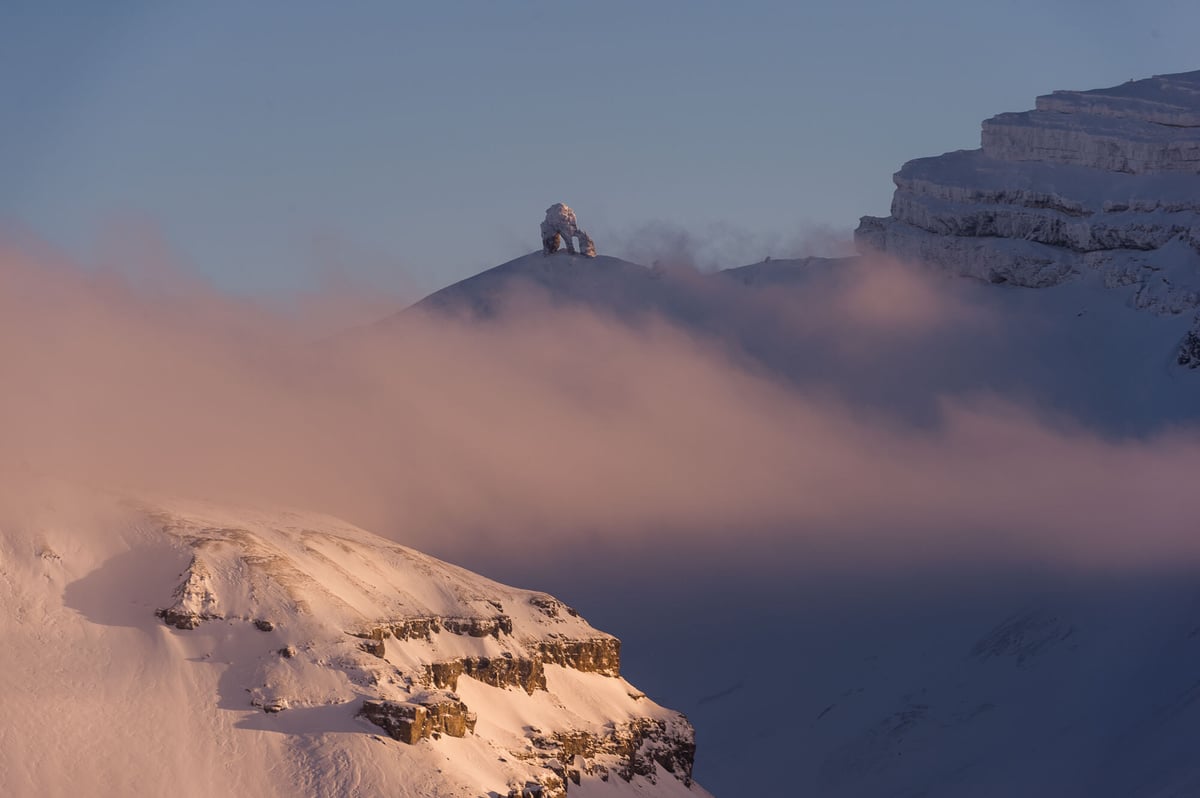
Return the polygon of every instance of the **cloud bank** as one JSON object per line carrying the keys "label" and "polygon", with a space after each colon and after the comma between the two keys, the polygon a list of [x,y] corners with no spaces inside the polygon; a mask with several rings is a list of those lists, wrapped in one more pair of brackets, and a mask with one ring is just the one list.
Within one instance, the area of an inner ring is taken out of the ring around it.
{"label": "cloud bank", "polygon": [[[804,556],[883,566],[958,558],[995,558],[1107,567],[1177,563],[1200,556],[1193,509],[1185,505],[1200,467],[1200,437],[1188,428],[1123,440],[1100,436],[997,394],[937,399],[936,423],[918,423],[849,399],[832,383],[781,380],[736,350],[654,316],[624,322],[581,309],[523,303],[523,314],[481,326],[409,313],[403,320],[326,337],[313,320],[347,319],[359,298],[331,291],[292,308],[229,296],[187,279],[164,263],[149,275],[83,269],[52,253],[11,245],[0,251],[0,437],[6,501],[20,501],[26,482],[47,476],[105,489],[301,507],[337,514],[420,549],[496,558],[546,556],[595,544],[634,552],[683,550],[713,561],[753,550],[761,567],[788,569]],[[894,265],[865,264],[822,283],[819,292],[764,292],[744,301],[738,313],[773,318],[800,342],[838,342],[836,356],[865,366],[899,347],[915,350],[965,329],[997,323],[931,279]]]}

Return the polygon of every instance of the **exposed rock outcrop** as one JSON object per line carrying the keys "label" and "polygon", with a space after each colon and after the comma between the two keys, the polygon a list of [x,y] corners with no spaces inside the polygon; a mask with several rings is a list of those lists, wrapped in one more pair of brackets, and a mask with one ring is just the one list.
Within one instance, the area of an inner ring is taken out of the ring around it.
{"label": "exposed rock outcrop", "polygon": [[359,714],[386,731],[394,739],[410,744],[441,734],[461,738],[474,731],[477,720],[475,714],[469,711],[465,704],[450,694],[424,694],[406,702],[383,700],[369,700],[364,702]]}
{"label": "exposed rock outcrop", "polygon": [[463,635],[479,638],[488,636],[498,638],[502,635],[511,635],[513,630],[512,619],[504,614],[492,617],[450,617],[428,616],[390,620],[350,632],[355,636],[367,639],[382,640],[391,637],[401,641],[420,639],[431,640],[432,636],[442,631],[457,635]]}
{"label": "exposed rock outcrop", "polygon": [[560,762],[572,763],[572,767],[565,774],[578,784],[580,774],[611,770],[625,780],[640,776],[654,781],[658,766],[690,785],[695,749],[694,736],[689,725],[672,720],[656,720],[640,718],[624,723],[614,724],[601,734],[580,731],[560,732],[534,738],[534,744],[541,756],[550,756]]}
{"label": "exposed rock outcrop", "polygon": [[[574,211],[563,203],[556,203],[547,209],[545,218],[541,224],[541,235],[544,253],[548,255],[557,252],[563,242],[569,254],[580,254],[587,257],[595,257],[596,253],[594,243],[588,234],[578,226]],[[578,241],[578,253],[576,247],[576,241]]]}
{"label": "exposed rock outcrop", "polygon": [[1190,330],[1186,334],[1180,344],[1177,359],[1179,365],[1192,369],[1200,368],[1200,317],[1198,317]]}
{"label": "exposed rock outcrop", "polygon": [[426,665],[426,681],[434,686],[441,688],[457,689],[458,678],[465,675],[492,687],[517,687],[531,694],[536,690],[545,690],[547,685],[543,662],[537,658],[521,658],[510,656],[496,657],[465,657]]}
{"label": "exposed rock outcrop", "polygon": [[556,618],[560,616],[560,612],[574,617],[578,617],[579,613],[573,608],[567,605],[551,596],[544,594],[535,594],[529,598],[529,603],[537,608],[550,618]]}
{"label": "exposed rock outcrop", "polygon": [[535,645],[542,662],[560,665],[580,671],[597,673],[608,676],[618,676],[620,672],[620,640],[613,637],[604,637],[584,639],[572,639],[557,637],[552,639],[540,641]]}
{"label": "exposed rock outcrop", "polygon": [[616,677],[620,675],[620,640],[610,637],[575,639],[555,637],[532,644],[533,656],[515,656],[508,652],[498,657],[461,657],[426,665],[424,682],[440,688],[456,689],[459,676],[465,675],[494,687],[517,687],[531,694],[536,690],[546,690],[545,664],[558,665],[578,671]]}
{"label": "exposed rock outcrop", "polygon": [[534,781],[527,781],[524,786],[512,788],[509,792],[507,798],[561,798],[567,794],[567,787],[565,779],[555,773],[550,773]]}
{"label": "exposed rock outcrop", "polygon": [[158,610],[156,614],[168,625],[181,629],[196,629],[202,621],[222,618],[218,599],[213,590],[213,578],[209,569],[198,555],[194,554],[182,581],[172,595],[176,600],[170,607]]}

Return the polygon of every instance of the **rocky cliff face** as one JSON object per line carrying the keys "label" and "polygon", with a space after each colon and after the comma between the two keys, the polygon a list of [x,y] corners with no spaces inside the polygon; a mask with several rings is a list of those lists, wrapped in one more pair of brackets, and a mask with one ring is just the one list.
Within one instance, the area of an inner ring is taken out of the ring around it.
{"label": "rocky cliff face", "polygon": [[[1131,287],[1135,306],[1163,314],[1193,313],[1200,304],[1200,71],[1155,77],[1095,91],[1061,91],[1038,98],[1035,111],[1001,114],[983,123],[981,148],[910,161],[895,176],[896,189],[889,218],[863,217],[855,236],[860,245],[987,281],[1027,287],[1047,287],[1081,275],[1095,274],[1111,287]],[[1179,361],[1195,362],[1181,351]]]}
{"label": "rocky cliff face", "polygon": [[[505,587],[402,547],[348,529],[314,529],[292,524],[270,527],[176,513],[158,515],[164,529],[194,552],[169,605],[157,614],[174,629],[193,630],[205,623],[253,623],[256,629],[279,636],[285,647],[261,663],[247,689],[249,704],[274,713],[315,704],[303,685],[344,676],[358,716],[405,745],[471,735],[489,742],[499,759],[516,763],[504,786],[513,794],[564,795],[587,776],[656,783],[660,775],[690,787],[694,744],[692,728],[681,715],[658,707],[620,678],[619,640],[592,629],[576,611],[548,595]],[[556,672],[569,671],[593,682],[604,682],[609,717],[601,723],[584,722],[572,711],[573,693],[582,692],[590,704],[595,700],[595,687],[555,692],[551,683]],[[562,714],[530,705],[531,721],[497,734],[494,723],[521,721],[521,697],[540,693],[551,699]],[[475,683],[469,703],[458,692],[467,679]],[[504,717],[492,723],[490,711]]]}

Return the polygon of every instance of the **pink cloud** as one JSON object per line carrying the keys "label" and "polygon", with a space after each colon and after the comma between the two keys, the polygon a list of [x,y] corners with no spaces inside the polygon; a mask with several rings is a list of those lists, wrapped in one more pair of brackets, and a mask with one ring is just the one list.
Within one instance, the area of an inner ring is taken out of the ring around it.
{"label": "pink cloud", "polygon": [[[152,280],[80,269],[58,257],[10,247],[0,254],[0,355],[5,377],[0,399],[0,464],[10,476],[6,500],[20,500],[20,481],[44,475],[119,490],[301,506],[337,514],[418,547],[490,546],[496,557],[582,546],[596,532],[632,545],[688,546],[721,556],[753,543],[789,550],[807,546],[838,558],[885,564],[964,556],[1022,557],[1075,565],[1171,562],[1200,555],[1185,497],[1200,466],[1200,447],[1194,430],[1169,431],[1151,439],[1108,440],[994,397],[944,402],[937,425],[920,426],[848,403],[829,387],[785,385],[723,349],[657,318],[630,325],[585,311],[548,308],[531,300],[517,318],[480,327],[426,316],[313,342],[331,307],[340,316],[362,313],[356,295],[335,292],[307,297],[301,311],[230,297],[164,269]],[[933,280],[893,266],[842,272],[818,302],[803,291],[760,294],[782,318],[855,349],[870,348],[872,340],[979,320]]]}

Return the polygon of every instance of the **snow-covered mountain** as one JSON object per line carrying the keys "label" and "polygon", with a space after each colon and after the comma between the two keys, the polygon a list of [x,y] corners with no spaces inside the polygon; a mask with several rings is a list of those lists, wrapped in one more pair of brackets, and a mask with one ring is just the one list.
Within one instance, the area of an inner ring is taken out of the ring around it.
{"label": "snow-covered mountain", "polygon": [[[999,114],[983,123],[982,147],[909,161],[894,175],[896,189],[889,218],[863,217],[854,236],[862,249],[887,253],[908,261],[995,284],[1046,288],[1077,280],[1122,290],[1121,302],[1160,315],[1186,317],[1191,329],[1174,342],[1174,353],[1181,366],[1200,367],[1200,162],[1200,71],[1148,78],[1107,89],[1056,92],[1037,98],[1035,111]],[[727,314],[731,294],[720,286],[731,276],[747,287],[790,286],[813,279],[807,272],[847,263],[854,259],[776,260],[707,275],[647,268],[606,256],[595,259],[532,253],[436,292],[418,304],[418,308],[481,318],[494,317],[514,302],[534,299],[587,307],[625,317],[653,311],[691,326],[730,332],[717,318]]]}
{"label": "snow-covered mountain", "polygon": [[327,517],[284,512],[266,513],[173,502],[88,501],[85,513],[77,495],[60,487],[37,511],[0,521],[0,590],[5,721],[0,730],[0,791],[5,795],[247,795],[544,796],[579,795],[708,795],[691,781],[694,731],[684,717],[659,706],[620,677],[620,641],[589,626],[575,611],[547,594],[510,588]]}
{"label": "snow-covered mountain", "polygon": [[[543,302],[628,319],[651,313],[732,350],[801,390],[835,391],[851,406],[936,424],[937,408],[947,397],[987,395],[1017,400],[1105,438],[1165,434],[1191,441],[1186,427],[1200,417],[1200,337],[1194,322],[1200,301],[1200,74],[1187,72],[1090,92],[1059,92],[1038,99],[1036,111],[1001,115],[985,123],[982,149],[911,161],[898,172],[891,218],[864,218],[857,232],[862,258],[772,260],[706,275],[653,269],[622,261],[530,254],[436,293],[416,307],[461,318],[494,320]],[[1200,774],[1190,753],[1200,736],[1195,674],[1200,665],[1200,595],[1188,567],[1068,572],[1013,561],[873,574],[838,572],[796,559],[791,582],[762,579],[761,571],[788,555],[778,552],[723,564],[721,597],[646,589],[678,623],[663,625],[633,607],[638,596],[617,596],[574,575],[556,585],[591,605],[647,654],[629,667],[695,722],[705,753],[698,765],[701,780],[718,794],[784,794],[835,796],[1183,796],[1200,791]],[[864,331],[858,318],[829,319],[881,263],[878,251],[900,258],[934,281],[938,293],[987,323],[947,325],[907,339],[890,328]],[[633,568],[632,582],[651,581],[658,563]],[[843,336],[856,339],[854,357],[844,357]]]}
{"label": "snow-covered mountain", "polygon": [[[61,490],[0,518],[0,671],[8,681],[0,737],[0,794],[88,794],[506,796],[707,795],[690,777],[698,737],[697,780],[720,795],[921,796],[1180,796],[1200,793],[1193,752],[1200,737],[1200,593],[1188,564],[1073,569],[1040,560],[956,560],[949,553],[862,570],[821,559],[823,540],[841,529],[730,530],[718,563],[705,559],[705,542],[666,534],[659,549],[593,530],[576,563],[562,554],[514,557],[508,574],[481,554],[476,567],[508,581],[535,579],[622,636],[623,647],[549,594],[517,590],[320,515],[221,508],[174,500],[102,501]],[[913,161],[899,171],[892,216],[861,221],[862,258],[771,260],[708,274],[643,266],[616,258],[533,252],[444,289],[375,328],[403,332],[408,319],[491,324],[581,309],[613,325],[667,324],[735,368],[751,370],[805,400],[816,393],[847,414],[938,437],[945,402],[981,396],[1012,402],[1068,431],[1054,443],[1103,453],[1110,440],[1192,446],[1200,405],[1200,332],[1193,321],[1200,298],[1199,172],[1200,72],[1091,92],[1061,92],[1038,99],[1038,110],[988,120],[981,149]],[[1080,468],[1062,479],[1130,493],[1146,475],[1134,467],[1116,474]],[[693,721],[658,705],[624,680],[622,672]],[[980,518],[986,533],[1004,539],[1003,519]],[[895,523],[926,520],[907,505]],[[854,474],[866,496],[876,475]],[[1129,462],[1141,467],[1151,455],[1138,447]],[[600,427],[608,408],[588,406]],[[730,472],[730,492],[748,487]],[[812,445],[780,438],[779,449]],[[1135,543],[1148,530],[1122,530]]]}
{"label": "snow-covered mountain", "polygon": [[[896,189],[889,218],[864,217],[855,234],[860,244],[943,269],[997,283],[1044,288],[1086,274],[1098,274],[1108,286],[1133,286],[1135,306],[1163,314],[1193,314],[1200,301],[1200,71],[1155,77],[1093,91],[1059,91],[1037,98],[1035,111],[998,114],[983,123],[981,148],[910,161],[894,176]],[[1181,364],[1197,367],[1194,334],[1177,354]]]}

